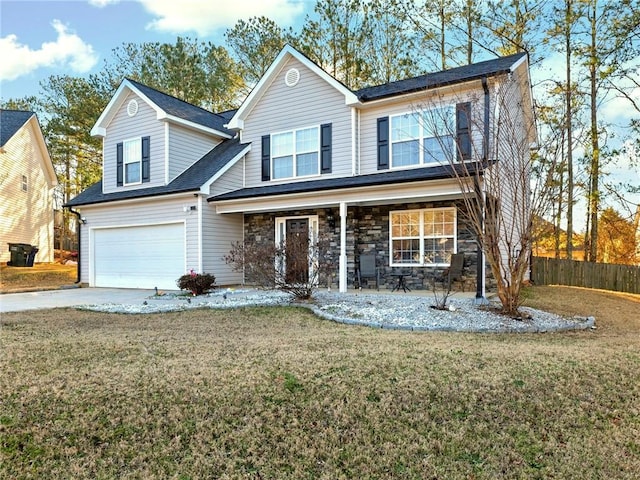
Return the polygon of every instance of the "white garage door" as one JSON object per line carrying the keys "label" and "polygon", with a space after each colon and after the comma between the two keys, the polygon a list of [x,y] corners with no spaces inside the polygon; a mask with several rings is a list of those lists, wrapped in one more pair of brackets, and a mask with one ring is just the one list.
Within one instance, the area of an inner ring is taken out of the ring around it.
{"label": "white garage door", "polygon": [[177,290],[176,280],[185,273],[185,224],[175,224],[146,226],[95,230],[93,238],[94,266],[94,285],[100,287],[135,288],[151,289],[155,288]]}

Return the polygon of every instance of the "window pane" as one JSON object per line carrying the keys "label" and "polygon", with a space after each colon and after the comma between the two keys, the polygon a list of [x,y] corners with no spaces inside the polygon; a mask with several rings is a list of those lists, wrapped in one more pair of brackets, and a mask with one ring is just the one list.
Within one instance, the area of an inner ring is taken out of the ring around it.
{"label": "window pane", "polygon": [[284,178],[289,178],[293,176],[293,156],[285,156],[287,157],[273,158],[273,179]]}
{"label": "window pane", "polygon": [[312,175],[318,174],[318,152],[302,154],[297,155],[296,160],[297,176]]}
{"label": "window pane", "polygon": [[400,240],[393,240],[392,244],[393,252],[393,263],[415,264],[420,263],[420,243],[419,239],[402,239]]}
{"label": "window pane", "polygon": [[319,149],[318,130],[317,126],[312,128],[306,129],[296,131],[296,153],[318,151]]}
{"label": "window pane", "polygon": [[422,120],[423,126],[423,134],[425,137],[452,136],[455,132],[455,111],[453,106],[449,106],[445,107],[431,109],[423,112],[423,116]]}
{"label": "window pane", "polygon": [[136,183],[140,182],[140,172],[141,168],[140,163],[126,163],[125,166],[125,183]]}
{"label": "window pane", "polygon": [[424,252],[425,250],[425,263],[429,263],[446,264],[450,263],[450,258],[453,253],[454,241],[452,238],[442,238],[438,239],[425,239]]}
{"label": "window pane", "polygon": [[392,214],[392,237],[419,237],[419,212],[399,212]]}
{"label": "window pane", "polygon": [[427,138],[423,139],[424,155],[424,163],[428,164],[431,163],[436,163],[440,164],[447,163],[453,159],[453,137],[449,135],[444,136]]}
{"label": "window pane", "polygon": [[276,134],[272,136],[272,153],[271,151],[273,157],[279,157],[288,156],[293,154],[293,132],[285,132],[287,133]]}
{"label": "window pane", "polygon": [[392,146],[392,167],[398,167],[411,165],[415,165],[419,163],[419,142],[416,140],[407,142],[395,143]]}
{"label": "window pane", "polygon": [[420,138],[420,130],[418,118],[417,114],[406,114],[397,116],[391,118],[391,138],[392,142],[415,139]]}
{"label": "window pane", "polygon": [[123,152],[124,174],[124,184],[137,183],[141,181],[141,157],[142,153],[141,148],[141,139],[136,139],[123,142]]}

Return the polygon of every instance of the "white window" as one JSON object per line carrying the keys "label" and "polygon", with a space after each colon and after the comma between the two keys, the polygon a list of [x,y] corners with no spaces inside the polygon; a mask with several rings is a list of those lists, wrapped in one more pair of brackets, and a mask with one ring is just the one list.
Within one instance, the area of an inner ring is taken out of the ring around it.
{"label": "white window", "polygon": [[455,208],[434,208],[430,209],[399,211],[390,212],[390,250],[391,265],[431,265],[436,266],[449,264],[451,255],[456,252],[456,243],[457,225]]}
{"label": "white window", "polygon": [[123,153],[124,175],[124,183],[125,185],[141,183],[142,153],[141,138],[129,140],[123,142]]}
{"label": "white window", "polygon": [[455,122],[455,106],[446,106],[418,112],[407,113],[390,117],[391,131],[391,168],[400,168],[409,166],[446,164],[455,153],[454,146]]}
{"label": "white window", "polygon": [[27,192],[28,190],[28,179],[26,175],[22,175],[22,181],[21,185],[22,191]]}
{"label": "white window", "polygon": [[275,134],[271,135],[272,179],[278,179],[315,175],[319,174],[319,157],[320,131],[319,127],[313,127]]}

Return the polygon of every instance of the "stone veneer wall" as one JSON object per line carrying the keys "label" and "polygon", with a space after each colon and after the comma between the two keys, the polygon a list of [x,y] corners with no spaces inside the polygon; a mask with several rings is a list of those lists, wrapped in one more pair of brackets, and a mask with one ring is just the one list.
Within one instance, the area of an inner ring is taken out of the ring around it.
{"label": "stone veneer wall", "polygon": [[[389,211],[457,206],[457,221],[458,235],[457,246],[458,252],[465,253],[465,264],[464,273],[471,281],[467,288],[475,290],[476,266],[477,262],[475,237],[465,223],[463,202],[440,201],[436,202],[386,205],[380,206],[349,206],[347,212],[347,276],[348,286],[352,288],[357,285],[356,273],[359,255],[372,253],[376,254],[380,277],[380,289],[391,289],[396,283],[398,274],[403,273],[407,286],[412,289],[431,289],[434,275],[442,274],[443,267],[389,267]],[[333,252],[331,261],[336,265],[330,279],[321,278],[321,288],[329,285],[336,289],[338,284],[338,265],[340,234],[339,208],[331,209],[335,219],[335,228],[330,228],[327,221],[327,209],[321,208],[245,215],[245,242],[254,243],[271,242],[275,241],[275,218],[315,215],[319,217],[319,234],[328,240]],[[364,288],[375,285],[368,285],[363,280]]]}

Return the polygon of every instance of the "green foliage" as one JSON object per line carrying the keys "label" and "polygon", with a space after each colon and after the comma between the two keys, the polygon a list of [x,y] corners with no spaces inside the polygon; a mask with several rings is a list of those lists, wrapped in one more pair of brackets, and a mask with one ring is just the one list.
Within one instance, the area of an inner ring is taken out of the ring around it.
{"label": "green foliage", "polygon": [[206,273],[198,274],[192,271],[191,272],[180,277],[176,282],[178,287],[182,290],[186,290],[191,291],[193,295],[201,295],[209,292],[214,288],[215,280],[214,275]]}

